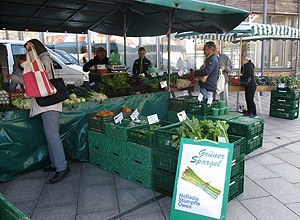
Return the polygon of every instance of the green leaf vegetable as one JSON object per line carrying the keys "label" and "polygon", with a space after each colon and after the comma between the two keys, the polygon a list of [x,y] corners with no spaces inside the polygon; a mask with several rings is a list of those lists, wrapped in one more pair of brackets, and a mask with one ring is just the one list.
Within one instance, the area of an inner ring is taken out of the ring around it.
{"label": "green leaf vegetable", "polygon": [[299,83],[297,79],[297,78],[286,76],[279,75],[281,76],[276,79],[277,86],[280,82],[281,83],[285,84],[285,87],[290,89],[294,89]]}

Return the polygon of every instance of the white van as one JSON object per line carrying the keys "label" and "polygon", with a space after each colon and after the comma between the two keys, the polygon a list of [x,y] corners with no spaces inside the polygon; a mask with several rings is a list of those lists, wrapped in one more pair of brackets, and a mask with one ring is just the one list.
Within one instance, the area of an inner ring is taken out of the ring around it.
{"label": "white van", "polygon": [[[66,84],[71,84],[78,80],[88,81],[88,74],[83,71],[81,66],[77,65],[71,63],[55,52],[51,49],[47,48],[54,65],[55,72],[55,76],[63,78]],[[24,44],[27,42],[25,41],[0,40],[0,63],[2,66],[2,70],[4,74],[12,74],[13,70],[13,64],[17,62],[18,56],[22,54],[25,54],[26,50]]]}

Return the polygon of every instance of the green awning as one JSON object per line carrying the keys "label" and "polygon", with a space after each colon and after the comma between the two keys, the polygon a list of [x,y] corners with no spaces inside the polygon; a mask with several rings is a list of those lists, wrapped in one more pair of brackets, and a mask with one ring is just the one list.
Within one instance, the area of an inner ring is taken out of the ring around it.
{"label": "green awning", "polygon": [[150,36],[156,36],[168,34],[170,15],[172,22],[171,33],[193,31],[209,33],[219,32],[220,33],[230,31],[246,18],[250,14],[246,11],[216,4],[203,2],[196,0],[95,0],[91,1],[83,0],[48,0],[44,1],[38,0],[1,0],[0,21],[0,29],[28,31],[84,33],[90,30],[105,34],[123,36],[125,25],[127,32],[127,37]]}
{"label": "green awning", "polygon": [[197,32],[188,32],[184,33],[176,34],[175,38],[179,39],[190,38],[194,38],[212,40],[218,40],[231,42],[235,43],[240,41],[241,37],[243,41],[271,40],[269,39],[276,40],[300,40],[300,30],[296,28],[289,27],[284,25],[276,25],[264,24],[252,23],[242,22],[241,24],[231,31],[227,33],[219,34],[205,34]]}

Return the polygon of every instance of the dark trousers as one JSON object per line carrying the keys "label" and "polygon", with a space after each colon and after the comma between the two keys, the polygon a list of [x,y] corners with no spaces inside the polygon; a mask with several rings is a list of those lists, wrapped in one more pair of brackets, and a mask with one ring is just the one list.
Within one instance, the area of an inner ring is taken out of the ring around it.
{"label": "dark trousers", "polygon": [[247,105],[248,114],[249,114],[253,113],[252,114],[256,115],[256,106],[254,100],[254,95],[256,90],[256,86],[246,86],[245,89],[245,97]]}

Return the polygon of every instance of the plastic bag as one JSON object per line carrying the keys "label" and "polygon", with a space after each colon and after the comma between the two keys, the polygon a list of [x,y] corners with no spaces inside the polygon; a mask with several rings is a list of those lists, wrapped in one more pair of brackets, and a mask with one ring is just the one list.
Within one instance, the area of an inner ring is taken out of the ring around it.
{"label": "plastic bag", "polygon": [[122,63],[120,61],[120,55],[119,53],[114,51],[115,52],[112,52],[109,58],[108,63],[111,65],[121,65]]}

